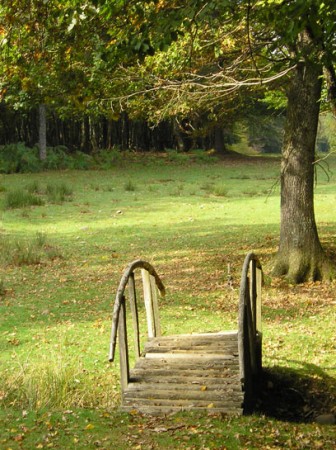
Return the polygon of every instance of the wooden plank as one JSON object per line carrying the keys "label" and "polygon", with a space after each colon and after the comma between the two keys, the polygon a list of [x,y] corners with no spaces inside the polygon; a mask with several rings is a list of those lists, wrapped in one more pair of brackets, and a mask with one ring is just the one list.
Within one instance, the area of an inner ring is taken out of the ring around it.
{"label": "wooden plank", "polygon": [[181,352],[175,351],[177,352],[154,353],[147,353],[145,357],[148,359],[154,358],[163,359],[194,359],[197,357],[199,364],[202,364],[202,360],[207,362],[215,359],[218,360],[233,360],[237,359],[237,355],[224,355],[220,353],[207,353],[201,352],[197,353],[193,352],[189,353],[183,351]]}
{"label": "wooden plank", "polygon": [[135,408],[139,408],[143,406],[149,405],[164,406],[168,406],[190,408],[203,408],[207,409],[214,408],[226,408],[230,409],[241,408],[242,406],[241,398],[236,401],[225,400],[219,401],[211,401],[198,399],[192,399],[188,400],[182,399],[149,399],[135,398],[133,399],[125,399],[123,406],[132,406]]}
{"label": "wooden plank", "polygon": [[150,279],[150,275],[148,271],[144,269],[141,269],[141,273],[143,286],[143,291],[144,299],[146,314],[148,333],[148,337],[151,338],[155,337],[155,333],[154,318],[153,314],[151,290]]}
{"label": "wooden plank", "polygon": [[[186,386],[193,385],[196,389],[202,386],[211,387],[215,386],[238,385],[241,390],[241,385],[236,373],[230,376],[223,377],[217,376],[218,377],[211,376],[213,377],[205,376],[203,377],[185,374],[186,375],[173,374],[171,377],[167,374],[162,376],[158,376],[145,373],[134,377],[132,373],[130,377],[129,388],[132,388],[133,385],[141,384],[142,385],[151,384],[155,384],[159,386],[167,384],[176,385],[182,385]],[[216,375],[220,375],[219,373]]]}
{"label": "wooden plank", "polygon": [[252,330],[254,335],[255,335],[256,327],[256,310],[257,298],[256,277],[256,262],[253,258],[249,263],[250,269],[249,285],[250,291],[250,302],[251,306],[252,324]]}
{"label": "wooden plank", "polygon": [[138,361],[134,369],[139,369],[152,370],[159,369],[167,371],[171,371],[173,370],[178,371],[183,369],[190,370],[196,370],[204,372],[209,370],[213,370],[217,369],[223,370],[226,368],[231,369],[239,367],[239,363],[238,358],[232,359],[215,359],[207,361],[203,360],[202,361],[198,358],[191,358],[183,360],[170,358],[172,359],[145,358],[141,357]]}
{"label": "wooden plank", "polygon": [[136,395],[140,392],[142,397],[152,397],[154,392],[156,398],[162,398],[162,391],[166,396],[166,393],[173,392],[177,392],[184,397],[184,393],[188,393],[197,395],[202,393],[202,397],[206,397],[212,394],[221,395],[229,395],[229,393],[242,394],[242,388],[240,383],[237,383],[237,380],[231,380],[231,382],[226,382],[220,383],[221,380],[217,380],[217,384],[210,384],[205,382],[204,384],[183,383],[155,383],[157,382],[149,383],[130,383],[126,391],[128,395]]}
{"label": "wooden plank", "polygon": [[155,332],[155,336],[160,336],[161,334],[160,321],[159,315],[158,298],[158,290],[156,284],[155,278],[151,275],[150,276],[150,283],[151,291],[152,307],[153,315]]}
{"label": "wooden plank", "polygon": [[214,415],[223,414],[231,416],[239,416],[243,414],[243,409],[238,407],[230,408],[232,407],[223,407],[219,408],[213,407],[197,407],[193,406],[187,407],[168,405],[163,406],[149,405],[141,405],[141,407],[136,407],[133,405],[129,406],[122,406],[121,409],[123,412],[138,411],[143,414],[154,415],[152,416],[160,415],[177,414],[175,413],[192,410],[205,413],[209,415]]}
{"label": "wooden plank", "polygon": [[196,347],[195,348],[181,347],[183,348],[175,347],[171,348],[165,347],[160,347],[145,349],[143,354],[144,358],[159,357],[158,355],[162,355],[163,360],[167,354],[173,354],[177,355],[182,354],[189,355],[189,357],[200,358],[204,355],[207,354],[215,359],[222,357],[234,358],[238,356],[238,348],[221,348],[201,346],[200,348]]}
{"label": "wooden plank", "polygon": [[162,341],[159,339],[155,339],[150,342],[146,343],[145,347],[145,351],[149,352],[159,350],[171,350],[178,349],[183,350],[183,349],[191,351],[196,350],[204,349],[224,351],[229,350],[238,350],[238,345],[237,340],[228,342],[212,341],[183,341],[172,341],[170,342]]}
{"label": "wooden plank", "polygon": [[140,357],[140,339],[139,324],[138,309],[136,293],[135,284],[134,273],[131,273],[128,282],[129,290],[130,308],[132,317],[132,321],[134,334],[134,347],[135,357],[138,358]]}
{"label": "wooden plank", "polygon": [[128,385],[129,379],[129,362],[128,345],[127,334],[126,317],[125,298],[123,297],[121,302],[121,306],[120,310],[118,328],[119,340],[120,362],[120,372],[121,384],[122,392],[124,392]]}
{"label": "wooden plank", "polygon": [[233,331],[210,332],[205,333],[201,333],[185,334],[177,335],[161,336],[160,339],[164,340],[162,341],[179,340],[189,339],[192,340],[203,339],[210,338],[211,340],[214,339],[224,340],[232,338],[233,339],[237,339],[238,333],[239,332],[235,330]]}
{"label": "wooden plank", "polygon": [[261,304],[262,300],[261,300],[262,280],[262,272],[263,271],[258,268],[257,267],[256,276],[256,286],[257,294],[256,315],[256,328],[259,333],[262,333]]}

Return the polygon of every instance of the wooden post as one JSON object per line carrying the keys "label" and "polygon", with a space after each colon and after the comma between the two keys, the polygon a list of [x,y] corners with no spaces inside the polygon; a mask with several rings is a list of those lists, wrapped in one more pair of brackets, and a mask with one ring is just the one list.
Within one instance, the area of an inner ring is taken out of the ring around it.
{"label": "wooden post", "polygon": [[257,300],[256,275],[256,263],[254,259],[253,258],[250,262],[250,268],[249,266],[250,272],[250,301],[251,303],[252,321],[253,332],[255,335],[256,331],[256,304]]}
{"label": "wooden post", "polygon": [[122,393],[127,388],[129,381],[129,361],[128,346],[127,333],[126,316],[126,312],[125,297],[123,296],[122,298],[120,311],[119,316],[119,323],[118,328],[119,340],[120,362],[120,367],[121,383]]}
{"label": "wooden post", "polygon": [[152,304],[153,315],[155,332],[155,336],[161,336],[161,332],[159,315],[158,298],[158,292],[155,279],[152,275],[150,275],[150,279]]}
{"label": "wooden post", "polygon": [[150,275],[148,271],[142,268],[141,272],[143,284],[144,301],[145,305],[147,322],[148,332],[148,337],[151,338],[155,337],[155,333],[154,316],[152,302],[152,294],[151,290]]}
{"label": "wooden post", "polygon": [[136,359],[140,357],[140,342],[139,323],[138,310],[136,294],[135,285],[134,273],[131,273],[128,282],[129,289],[130,305],[134,334],[134,347]]}
{"label": "wooden post", "polygon": [[262,277],[262,270],[259,268],[257,268],[256,275],[256,293],[257,297],[256,306],[256,331],[260,333],[262,332],[261,308],[261,297]]}
{"label": "wooden post", "polygon": [[256,341],[256,361],[257,369],[260,373],[262,370],[262,331],[261,308],[261,298],[262,276],[262,272],[261,268],[257,268],[256,277],[257,298],[256,309],[256,334],[257,332]]}

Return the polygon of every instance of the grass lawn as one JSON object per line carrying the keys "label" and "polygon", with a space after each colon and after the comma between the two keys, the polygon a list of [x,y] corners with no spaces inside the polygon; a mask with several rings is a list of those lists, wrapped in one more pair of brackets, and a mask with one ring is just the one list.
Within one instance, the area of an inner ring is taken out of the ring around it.
{"label": "grass lawn", "polygon": [[[0,449],[66,448],[71,449],[158,449],[222,449],[335,448],[336,425],[320,425],[314,420],[321,414],[336,414],[335,320],[336,316],[335,283],[314,283],[292,286],[269,276],[279,237],[279,159],[266,157],[230,158],[219,161],[138,155],[119,161],[114,169],[103,171],[70,171],[33,174],[4,175],[0,177],[1,224],[0,228]],[[265,372],[260,400],[255,415],[238,418],[215,417],[184,413],[164,418],[153,418],[117,412],[120,399],[118,361],[112,365],[107,361],[112,309],[116,289],[123,270],[128,263],[140,257],[152,263],[166,284],[167,296],[160,304],[162,330],[164,334],[227,330],[237,328],[238,293],[241,267],[246,253],[251,250],[257,253],[264,267],[266,283],[263,295],[263,320],[264,334],[263,357]],[[336,253],[335,201],[336,197],[336,158],[331,158],[326,171],[317,166],[316,213],[321,240],[329,252]],[[35,206],[20,204],[23,195],[30,195],[37,199]],[[234,286],[228,287],[228,266]]]}

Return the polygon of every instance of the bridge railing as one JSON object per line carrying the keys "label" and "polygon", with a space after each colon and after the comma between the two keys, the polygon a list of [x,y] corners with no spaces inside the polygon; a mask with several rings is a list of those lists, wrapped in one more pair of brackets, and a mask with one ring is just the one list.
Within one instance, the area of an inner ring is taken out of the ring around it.
{"label": "bridge railing", "polygon": [[134,349],[136,358],[140,358],[141,348],[140,342],[139,313],[137,294],[134,271],[140,268],[143,287],[143,295],[146,313],[148,334],[149,339],[161,335],[158,304],[158,291],[163,297],[165,294],[165,288],[160,278],[151,264],[142,260],[136,260],[127,266],[120,281],[115,300],[112,319],[111,337],[110,346],[109,360],[114,361],[116,348],[117,334],[119,339],[121,385],[123,391],[127,386],[130,378],[129,355],[129,347],[127,331],[126,302],[126,292],[128,287],[129,308],[131,312],[134,335]]}
{"label": "bridge railing", "polygon": [[240,289],[238,326],[238,342],[239,356],[240,376],[247,398],[251,398],[252,403],[254,384],[262,368],[262,334],[261,311],[261,290],[263,278],[262,268],[258,258],[255,254],[251,252],[246,257],[243,265]]}

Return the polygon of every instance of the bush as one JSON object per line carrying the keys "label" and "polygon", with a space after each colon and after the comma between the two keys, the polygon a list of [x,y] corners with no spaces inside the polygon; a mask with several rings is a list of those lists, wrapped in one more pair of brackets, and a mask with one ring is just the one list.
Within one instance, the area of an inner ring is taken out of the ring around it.
{"label": "bush", "polygon": [[44,204],[44,200],[40,197],[30,192],[26,192],[26,191],[21,189],[17,189],[12,191],[8,191],[4,199],[4,209],[13,209],[26,207],[31,206],[40,206]]}
{"label": "bush", "polygon": [[[115,398],[111,394],[111,384],[117,384],[114,375],[108,377],[95,374],[89,374],[78,357],[69,359],[62,351],[52,351],[42,355],[38,361],[32,363],[28,360],[23,361],[17,358],[17,363],[12,370],[7,370],[2,380],[0,402],[1,407],[16,405],[23,409],[51,409],[90,408],[96,407],[109,409],[115,405]],[[59,341],[63,346],[66,339],[63,335],[59,337]]]}
{"label": "bush", "polygon": [[222,184],[217,184],[219,185],[215,185],[213,189],[213,194],[217,196],[224,197],[226,197],[228,194],[228,190],[226,186]]}
{"label": "bush", "polygon": [[118,148],[115,148],[111,149],[102,150],[97,154],[96,159],[96,160],[98,164],[101,168],[106,170],[116,166],[116,165],[122,161],[122,155],[119,149]]}
{"label": "bush", "polygon": [[34,194],[43,194],[43,190],[40,184],[37,180],[35,180],[26,186],[26,189],[29,193]]}
{"label": "bush", "polygon": [[77,170],[88,170],[94,168],[95,164],[94,158],[90,155],[82,152],[77,151],[72,155],[70,163],[68,168],[69,168]]}
{"label": "bush", "polygon": [[134,183],[130,180],[128,180],[124,185],[124,187],[125,191],[132,192],[136,190],[136,187]]}
{"label": "bush", "polygon": [[61,203],[65,201],[69,201],[72,200],[73,190],[70,186],[65,183],[60,183],[62,184],[48,184],[46,188],[46,194],[49,202],[54,203]]}
{"label": "bush", "polygon": [[177,163],[178,164],[185,164],[190,159],[188,155],[186,153],[182,153],[175,150],[166,149],[167,155],[167,157],[168,161]]}
{"label": "bush", "polygon": [[211,151],[207,151],[199,149],[195,150],[194,149],[191,153],[194,160],[194,161],[202,163],[214,163],[218,161],[218,157],[214,155]]}
{"label": "bush", "polygon": [[20,143],[14,144],[10,144],[0,147],[0,172],[8,174],[11,173],[38,172],[41,168],[41,163],[39,159],[38,150],[36,147],[32,148],[26,147],[24,143]]}
{"label": "bush", "polygon": [[69,156],[67,147],[63,146],[59,146],[51,148],[47,148],[47,155],[46,159],[42,163],[43,168],[49,170],[54,170],[67,169],[71,163],[71,157]]}
{"label": "bush", "polygon": [[0,297],[5,297],[6,293],[6,291],[5,284],[3,279],[0,279]]}
{"label": "bush", "polygon": [[53,246],[48,243],[47,236],[43,233],[36,233],[35,237],[29,240],[18,239],[16,240],[12,240],[5,236],[1,236],[0,243],[1,262],[6,265],[11,264],[17,266],[42,264],[41,263],[46,260],[51,260],[62,257],[61,253],[57,247]]}

